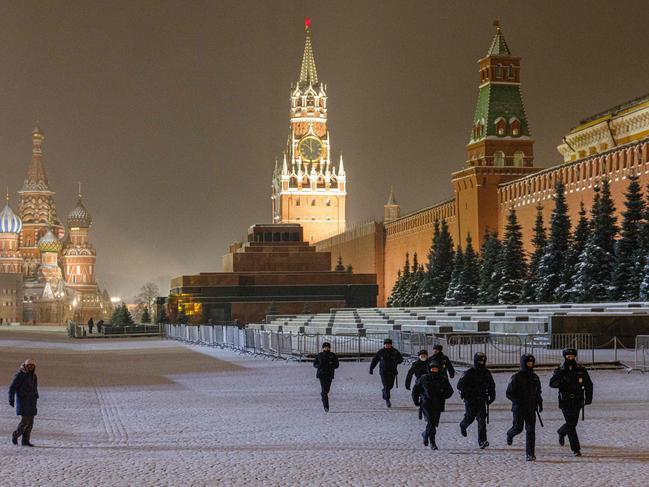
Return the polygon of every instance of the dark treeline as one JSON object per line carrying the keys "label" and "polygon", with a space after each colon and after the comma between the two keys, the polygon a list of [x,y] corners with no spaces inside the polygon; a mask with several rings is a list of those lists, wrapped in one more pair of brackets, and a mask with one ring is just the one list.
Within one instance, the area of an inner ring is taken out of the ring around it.
{"label": "dark treeline", "polygon": [[568,213],[564,185],[561,181],[555,186],[554,207],[547,228],[543,220],[542,207],[538,206],[532,240],[532,251],[528,256],[523,249],[522,232],[514,208],[510,209],[502,239],[494,232],[486,231],[479,255],[474,248],[470,235],[463,246],[455,247],[446,222],[435,221],[433,238],[426,266],[419,265],[417,254],[406,255],[404,267],[400,272],[387,303],[392,307],[454,305],[621,301],[646,300],[649,294],[649,186],[644,197],[636,175],[630,175],[619,226],[608,179],[604,179],[596,186],[589,217],[581,202],[578,221],[573,229]]}

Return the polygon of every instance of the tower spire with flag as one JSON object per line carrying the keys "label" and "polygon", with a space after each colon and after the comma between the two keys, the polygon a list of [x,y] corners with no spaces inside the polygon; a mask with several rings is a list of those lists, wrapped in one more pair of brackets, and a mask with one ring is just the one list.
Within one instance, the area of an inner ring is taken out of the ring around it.
{"label": "tower spire with flag", "polygon": [[311,85],[317,85],[319,81],[316,68],[311,39],[311,21],[309,17],[305,17],[305,41],[304,52],[301,66],[299,79],[298,83],[300,87],[303,87]]}

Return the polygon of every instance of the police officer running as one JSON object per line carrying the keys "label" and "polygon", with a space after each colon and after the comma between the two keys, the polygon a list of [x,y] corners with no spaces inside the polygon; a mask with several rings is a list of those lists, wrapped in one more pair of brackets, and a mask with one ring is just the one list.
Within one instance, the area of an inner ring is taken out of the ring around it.
{"label": "police officer running", "polygon": [[446,376],[441,370],[441,366],[436,360],[432,360],[429,365],[429,373],[425,374],[418,378],[412,391],[412,398],[415,405],[420,407],[427,421],[426,429],[422,434],[424,447],[430,445],[430,449],[437,450],[436,439],[436,429],[439,424],[440,414],[444,411],[446,399],[450,398],[453,394],[453,390]]}
{"label": "police officer running", "polygon": [[454,378],[455,374],[455,370],[449,358],[443,352],[443,346],[439,344],[435,344],[433,348],[433,354],[430,358],[431,361],[436,359],[441,366],[442,372],[450,378]]}
{"label": "police officer running", "polygon": [[331,351],[331,344],[328,342],[324,342],[322,346],[323,351],[317,354],[312,365],[317,369],[316,377],[320,380],[321,388],[321,398],[325,412],[329,412],[329,405],[328,394],[330,390],[331,384],[334,378],[335,371],[339,366],[339,361],[337,355]]}
{"label": "police officer running", "polygon": [[428,362],[429,362],[428,354],[427,350],[423,349],[418,352],[418,360],[414,361],[411,366],[407,373],[405,383],[406,390],[410,390],[413,376],[415,377],[415,381],[425,374],[429,372]]}
{"label": "police officer running", "polygon": [[565,446],[565,436],[568,436],[570,446],[574,456],[581,457],[581,450],[576,428],[579,418],[579,413],[587,405],[592,404],[593,384],[585,367],[576,362],[577,350],[573,348],[568,348],[563,351],[564,362],[560,367],[556,368],[550,381],[550,388],[558,388],[559,407],[564,415],[565,423],[557,430],[560,445]]}
{"label": "police officer running", "polygon": [[514,436],[522,432],[524,426],[526,431],[526,461],[535,461],[535,436],[536,414],[543,411],[542,391],[539,377],[533,370],[536,358],[530,354],[522,354],[520,364],[520,371],[514,374],[511,378],[506,391],[507,398],[512,402],[513,422],[512,426],[507,432],[507,444],[512,445]]}
{"label": "police officer running", "polygon": [[398,373],[397,366],[403,362],[403,357],[397,349],[393,348],[392,341],[389,337],[384,340],[384,348],[377,351],[372,360],[369,372],[371,374],[378,363],[383,387],[382,392],[382,396],[385,401],[388,408],[391,408],[391,400],[390,392],[394,385]]}
{"label": "police officer running", "polygon": [[464,400],[465,408],[465,414],[463,419],[460,424],[460,428],[462,436],[467,437],[467,429],[477,418],[478,428],[478,443],[480,448],[483,449],[490,445],[487,439],[487,430],[486,425],[488,406],[496,399],[495,383],[491,373],[486,367],[486,354],[479,352],[474,355],[474,365],[465,371],[463,375],[458,382],[457,388],[460,392],[460,397]]}

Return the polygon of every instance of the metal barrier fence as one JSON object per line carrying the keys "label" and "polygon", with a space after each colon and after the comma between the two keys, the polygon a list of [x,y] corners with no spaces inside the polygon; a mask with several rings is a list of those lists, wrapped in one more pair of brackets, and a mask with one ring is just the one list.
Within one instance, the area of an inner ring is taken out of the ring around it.
{"label": "metal barrier fence", "polygon": [[519,365],[521,354],[534,354],[537,365],[551,365],[558,364],[563,360],[562,351],[566,348],[574,348],[578,350],[579,361],[586,364],[593,364],[595,360],[592,334],[541,334],[515,335],[451,335],[445,348],[445,352],[453,362],[471,364],[475,352],[484,352],[487,356],[488,364],[495,365]]}
{"label": "metal barrier fence", "polygon": [[472,364],[474,354],[479,351],[487,354],[489,364],[497,366],[518,366],[523,353],[534,353],[538,365],[557,365],[563,360],[562,353],[563,348],[577,348],[581,363],[594,364],[594,352],[592,334],[481,335],[451,335],[447,338],[421,333],[394,331],[360,334],[309,334],[248,329],[225,325],[178,325],[168,324],[166,328],[167,338],[174,339],[190,343],[229,348],[249,353],[281,358],[290,358],[300,360],[311,358],[320,351],[323,342],[331,342],[333,351],[341,358],[359,360],[370,357],[383,346],[384,338],[391,338],[395,347],[406,357],[416,357],[420,349],[427,349],[430,353],[435,344],[443,345],[445,354],[455,363]]}
{"label": "metal barrier fence", "polygon": [[649,370],[649,335],[637,335],[635,341],[635,369],[640,370],[644,372]]}
{"label": "metal barrier fence", "polygon": [[67,328],[68,336],[74,338],[100,337],[151,336],[163,336],[165,329],[164,325],[136,325],[123,327],[104,325],[99,329],[95,328],[94,333],[90,333],[86,325],[75,324],[74,322],[69,322]]}

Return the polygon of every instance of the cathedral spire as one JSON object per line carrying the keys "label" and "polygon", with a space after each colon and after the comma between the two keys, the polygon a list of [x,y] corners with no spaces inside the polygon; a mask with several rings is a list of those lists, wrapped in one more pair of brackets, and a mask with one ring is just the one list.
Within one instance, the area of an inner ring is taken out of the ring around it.
{"label": "cathedral spire", "polygon": [[43,161],[42,152],[42,143],[44,139],[44,135],[40,128],[36,125],[32,132],[32,156],[25,181],[23,186],[22,191],[49,191],[49,184]]}
{"label": "cathedral spire", "polygon": [[388,200],[387,205],[395,205],[397,204],[396,199],[394,193],[394,189],[392,185],[391,184],[390,192]]}
{"label": "cathedral spire", "polygon": [[316,68],[311,39],[311,22],[308,16],[305,20],[305,34],[306,32],[304,51],[298,83],[299,87],[307,87],[311,85],[317,85],[319,81]]}

